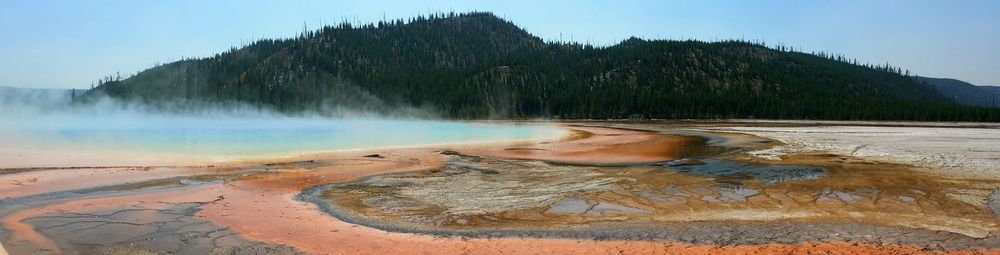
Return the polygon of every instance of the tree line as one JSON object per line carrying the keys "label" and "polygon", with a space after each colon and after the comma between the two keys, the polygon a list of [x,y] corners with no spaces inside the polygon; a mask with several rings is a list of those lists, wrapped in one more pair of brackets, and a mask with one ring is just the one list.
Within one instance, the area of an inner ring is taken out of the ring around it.
{"label": "tree line", "polygon": [[360,25],[348,23],[325,27],[286,39],[265,39],[206,58],[184,60],[157,66],[123,79],[118,75],[106,78],[77,101],[87,102],[100,95],[155,105],[182,102],[240,103],[270,108],[284,112],[320,111],[335,107],[387,113],[402,108],[430,109],[445,118],[474,119],[568,118],[572,119],[671,118],[730,118],[973,121],[1000,121],[1000,109],[958,106],[925,84],[910,78],[908,72],[889,65],[870,65],[825,53],[801,53],[782,46],[769,47],[760,42],[736,40],[716,42],[630,39],[605,47],[574,43],[547,42],[490,13],[447,13]]}

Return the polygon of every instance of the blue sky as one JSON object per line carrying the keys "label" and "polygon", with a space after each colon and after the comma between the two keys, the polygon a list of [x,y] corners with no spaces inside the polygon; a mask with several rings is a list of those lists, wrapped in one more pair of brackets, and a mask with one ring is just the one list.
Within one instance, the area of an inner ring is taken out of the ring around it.
{"label": "blue sky", "polygon": [[977,84],[1000,85],[1000,1],[849,0],[839,1],[764,0],[756,1],[479,1],[463,0],[397,1],[222,1],[172,0],[168,1],[124,0],[61,1],[49,0],[3,0],[0,6],[0,86],[84,88],[100,77],[117,72],[128,74],[147,68],[158,62],[168,62],[184,57],[205,57],[258,38],[290,37],[301,31],[304,22],[312,29],[344,20],[366,22],[406,17],[440,11],[490,11],[523,27],[530,32],[548,40],[572,40],[609,46],[632,35],[645,38],[718,40],[732,38],[756,39],[788,45],[806,51],[826,51],[873,63],[890,63],[920,75],[957,78]]}

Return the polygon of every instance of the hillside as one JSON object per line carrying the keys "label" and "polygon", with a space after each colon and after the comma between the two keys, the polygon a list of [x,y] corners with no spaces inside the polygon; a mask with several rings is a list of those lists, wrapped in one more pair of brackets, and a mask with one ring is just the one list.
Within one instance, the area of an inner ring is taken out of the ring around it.
{"label": "hillside", "polygon": [[485,12],[456,15],[438,15],[359,26],[344,24],[306,32],[297,38],[263,40],[207,58],[180,61],[156,67],[127,78],[107,77],[77,102],[87,102],[102,95],[154,105],[248,104],[288,112],[348,109],[386,113],[417,108],[449,118],[522,118],[545,117],[578,118],[755,118],[838,119],[963,120],[1000,120],[1000,111],[957,106],[931,87],[900,74],[899,68],[855,65],[842,58],[812,55],[746,42],[653,41],[632,38],[608,47],[545,42],[509,22]]}
{"label": "hillside", "polygon": [[955,79],[920,77],[914,77],[914,79],[929,84],[946,97],[958,104],[970,106],[995,107],[1000,107],[1000,100],[997,93],[999,91],[995,87],[985,86],[977,86]]}
{"label": "hillside", "polygon": [[[984,86],[979,86],[981,89],[987,92],[991,95],[996,98],[997,101],[1000,101],[1000,86],[997,86],[988,85]],[[996,106],[1000,107],[1000,102],[994,104]]]}

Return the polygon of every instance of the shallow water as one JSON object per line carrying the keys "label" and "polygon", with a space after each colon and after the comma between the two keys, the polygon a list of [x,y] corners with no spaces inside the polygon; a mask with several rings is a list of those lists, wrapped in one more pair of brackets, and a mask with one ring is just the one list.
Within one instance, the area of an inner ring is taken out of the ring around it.
{"label": "shallow water", "polygon": [[800,180],[813,180],[822,178],[827,175],[827,171],[821,167],[785,165],[756,165],[727,160],[709,159],[703,159],[701,160],[680,160],[672,162],[667,162],[664,164],[666,168],[680,172],[685,173],[716,178],[727,178],[745,180],[753,179],[766,185],[770,185]]}

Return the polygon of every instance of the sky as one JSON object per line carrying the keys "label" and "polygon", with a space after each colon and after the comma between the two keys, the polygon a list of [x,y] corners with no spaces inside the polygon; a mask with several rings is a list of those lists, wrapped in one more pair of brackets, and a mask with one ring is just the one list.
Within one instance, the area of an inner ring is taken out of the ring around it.
{"label": "sky", "polygon": [[303,30],[346,21],[367,23],[437,12],[489,11],[524,28],[529,32],[551,41],[574,41],[599,45],[611,45],[633,36],[649,39],[694,39],[710,41],[729,39],[763,40],[770,45],[779,43],[806,52],[823,51],[878,64],[889,63],[922,76],[955,78],[979,85],[1000,85],[1000,0],[965,0],[943,1],[919,0],[840,0],[818,1],[784,0],[742,0],[660,1],[618,0],[614,1],[530,0],[493,1],[485,0],[362,1],[248,0],[177,0],[163,1],[141,0],[2,0],[0,4],[0,86],[52,88],[85,88],[101,77],[118,73],[128,75],[153,66],[183,58],[207,57],[257,39],[292,37]]}

